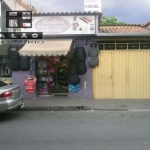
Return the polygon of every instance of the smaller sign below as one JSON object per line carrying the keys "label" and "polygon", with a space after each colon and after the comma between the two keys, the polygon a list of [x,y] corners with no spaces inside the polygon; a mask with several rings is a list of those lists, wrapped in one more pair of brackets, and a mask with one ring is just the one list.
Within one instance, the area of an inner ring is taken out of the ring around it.
{"label": "smaller sign below", "polygon": [[102,12],[101,7],[101,0],[84,0],[84,11],[87,12]]}
{"label": "smaller sign below", "polygon": [[[6,11],[6,28],[32,28],[32,11]],[[29,24],[26,26],[24,26],[24,24]]]}
{"label": "smaller sign below", "polygon": [[31,39],[43,39],[43,32],[0,32],[0,39],[28,39],[26,40]]}

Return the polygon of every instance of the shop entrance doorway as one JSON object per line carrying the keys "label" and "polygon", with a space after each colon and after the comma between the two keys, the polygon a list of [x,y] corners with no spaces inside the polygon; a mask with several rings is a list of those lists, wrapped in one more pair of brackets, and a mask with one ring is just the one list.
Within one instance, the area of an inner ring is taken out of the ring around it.
{"label": "shop entrance doorway", "polygon": [[67,97],[68,93],[68,59],[67,55],[65,56],[36,56],[36,68],[37,86],[37,95],[40,96],[49,96],[66,95]]}

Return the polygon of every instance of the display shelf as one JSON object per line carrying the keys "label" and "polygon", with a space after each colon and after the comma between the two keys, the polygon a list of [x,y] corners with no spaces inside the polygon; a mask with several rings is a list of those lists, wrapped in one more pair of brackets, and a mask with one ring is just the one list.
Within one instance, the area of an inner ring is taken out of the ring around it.
{"label": "display shelf", "polygon": [[[37,74],[38,79],[37,84],[37,86],[39,82],[40,84],[40,82],[44,84],[46,82],[47,82],[47,86],[48,92],[50,95],[53,91],[53,93],[57,92],[55,93],[62,92],[68,92],[68,61],[66,60],[64,61],[55,63],[55,71],[57,72],[53,73],[51,71],[49,75],[49,69],[47,68],[43,69],[42,71],[42,66],[40,69],[39,66],[41,65],[37,64],[37,69],[38,67],[39,71]],[[49,77],[52,77],[53,81],[54,82],[49,82]],[[47,73],[47,74],[41,73],[44,72],[45,69],[45,73]],[[40,87],[36,86],[38,87],[36,88],[42,88]],[[40,91],[39,89],[39,92],[40,93],[43,93],[41,92]],[[39,79],[40,77],[41,79],[41,80]],[[55,86],[52,85],[56,84],[55,85]],[[44,94],[40,94],[42,95]]]}

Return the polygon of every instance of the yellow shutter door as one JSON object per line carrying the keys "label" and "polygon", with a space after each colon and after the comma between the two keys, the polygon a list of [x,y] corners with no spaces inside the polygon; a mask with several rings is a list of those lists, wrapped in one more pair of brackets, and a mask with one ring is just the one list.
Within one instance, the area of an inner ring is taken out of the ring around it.
{"label": "yellow shutter door", "polygon": [[99,56],[100,63],[99,66],[94,69],[93,78],[93,83],[94,81],[93,85],[94,97],[97,98],[112,98],[112,67],[113,69],[112,63],[112,59],[113,55],[111,54],[114,52],[104,52],[104,53],[102,52]]}
{"label": "yellow shutter door", "polygon": [[128,52],[126,51],[114,51],[113,53],[113,57],[114,59],[112,61],[113,66],[112,71],[113,69],[113,76],[112,74],[113,78],[112,77],[113,81],[113,98],[122,98],[120,97],[124,98],[128,96],[127,85],[126,83],[128,82],[128,77],[127,79],[128,75]]}
{"label": "yellow shutter door", "polygon": [[145,51],[140,50],[136,51],[129,51],[129,98],[145,99],[149,99],[150,97],[150,51]]}
{"label": "yellow shutter door", "polygon": [[150,51],[135,50],[133,51],[101,51],[99,55],[99,58],[100,62],[99,66],[93,69],[93,80],[94,98],[97,99],[109,98],[116,99],[135,99],[150,98],[150,68]]}

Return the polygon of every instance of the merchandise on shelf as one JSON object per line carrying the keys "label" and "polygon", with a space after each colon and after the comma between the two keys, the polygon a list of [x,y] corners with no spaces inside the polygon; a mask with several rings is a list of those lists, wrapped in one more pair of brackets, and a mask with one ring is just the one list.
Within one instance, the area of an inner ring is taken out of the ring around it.
{"label": "merchandise on shelf", "polygon": [[55,92],[68,91],[68,62],[66,57],[64,56],[54,56],[56,57],[51,56],[49,57],[39,57],[35,60],[37,60],[37,76],[38,84],[37,82],[38,94],[40,95],[44,95],[50,93],[51,91]]}

